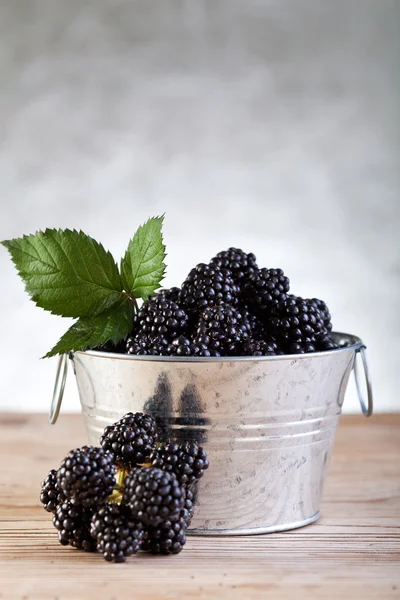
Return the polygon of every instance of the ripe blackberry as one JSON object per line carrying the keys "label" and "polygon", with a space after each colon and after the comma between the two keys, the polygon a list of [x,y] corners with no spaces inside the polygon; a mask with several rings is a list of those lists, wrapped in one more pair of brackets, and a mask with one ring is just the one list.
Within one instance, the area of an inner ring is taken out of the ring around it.
{"label": "ripe blackberry", "polygon": [[184,525],[186,530],[190,526],[194,513],[194,503],[195,505],[194,492],[188,487],[185,491],[185,503],[180,515],[180,518],[183,519]]}
{"label": "ripe blackberry", "polygon": [[124,417],[112,425],[106,427],[100,440],[100,443],[104,450],[110,451],[118,464],[124,467],[134,466],[145,462],[150,455],[158,440],[158,435],[156,422],[153,417],[139,413],[127,413]]}
{"label": "ripe blackberry", "polygon": [[42,481],[41,486],[40,500],[45,510],[54,514],[59,504],[63,503],[66,499],[64,495],[58,487],[57,482],[57,472],[54,468],[48,474],[44,481]]}
{"label": "ripe blackberry", "polygon": [[211,265],[216,266],[222,269],[227,269],[231,271],[234,280],[240,285],[258,270],[255,254],[251,253],[247,254],[241,249],[231,247],[226,251],[219,252],[210,262]]}
{"label": "ripe blackberry", "polygon": [[126,354],[143,355],[167,355],[167,351],[169,343],[167,339],[162,335],[155,335],[137,334],[137,335],[128,337],[126,341]]}
{"label": "ripe blackberry", "polygon": [[179,296],[180,292],[180,288],[176,287],[171,287],[173,288],[168,288],[157,290],[156,293],[151,296],[150,295],[150,300],[161,298],[167,299],[177,303],[178,301]]}
{"label": "ripe blackberry", "polygon": [[195,350],[193,344],[190,339],[184,336],[179,336],[169,345],[168,350],[168,355],[175,356],[189,356],[194,355]]}
{"label": "ripe blackberry", "polygon": [[181,552],[186,542],[186,534],[185,536],[186,523],[183,518],[179,518],[176,522],[167,521],[158,527],[150,527],[148,528],[146,537],[142,544],[142,550],[145,552],[150,552],[154,555],[164,554],[163,555],[177,554]]}
{"label": "ripe blackberry", "polygon": [[53,517],[53,525],[58,531],[59,542],[64,546],[69,545],[78,549],[82,549],[88,552],[93,552],[96,548],[95,543],[90,534],[90,525],[92,513],[92,509],[85,509],[83,506],[67,501],[58,506]]}
{"label": "ripe blackberry", "polygon": [[327,336],[328,336],[332,329],[331,316],[330,312],[325,302],[321,300],[316,298],[312,298],[311,301],[316,307],[320,312],[322,316]]}
{"label": "ripe blackberry", "polygon": [[188,317],[184,310],[182,310],[178,304],[162,296],[157,296],[144,302],[138,314],[138,321],[137,330],[139,335],[160,336],[164,337],[170,341],[182,334],[186,331],[188,323]]}
{"label": "ripe blackberry", "polygon": [[294,296],[290,296],[274,308],[271,315],[270,325],[286,353],[302,353],[315,351],[315,342],[324,337],[325,330],[322,316],[319,310],[312,301]]}
{"label": "ripe blackberry", "polygon": [[95,540],[97,551],[103,554],[105,560],[118,563],[124,562],[127,557],[137,553],[141,547],[145,532],[142,524],[131,517],[128,510],[125,506],[116,504],[107,504],[101,508],[92,516],[90,532],[93,539]]}
{"label": "ripe blackberry", "polygon": [[233,307],[225,305],[208,307],[202,313],[197,328],[197,339],[201,336],[207,336],[207,338],[201,338],[208,348],[211,340],[214,349],[222,355],[234,355],[240,353],[240,348],[249,337],[251,330],[250,323],[243,318],[241,313]]}
{"label": "ripe blackberry", "polygon": [[330,336],[325,336],[327,337],[324,337],[316,343],[316,350],[319,351],[323,351],[337,349],[340,347]]}
{"label": "ripe blackberry", "polygon": [[181,486],[189,486],[200,480],[209,465],[206,451],[194,441],[190,441],[180,444],[175,441],[171,441],[168,443],[164,443],[154,450],[150,458],[153,467],[175,474]]}
{"label": "ripe blackberry", "polygon": [[230,272],[226,269],[222,270],[217,266],[212,266],[201,263],[190,271],[188,276],[182,285],[179,299],[180,303],[190,315],[197,314],[209,306],[217,305],[223,303],[233,305],[237,303],[239,288],[235,283]]}
{"label": "ripe blackberry", "polygon": [[283,353],[278,346],[277,342],[272,338],[268,340],[259,340],[251,339],[245,343],[242,349],[242,356],[271,356],[284,354]]}
{"label": "ripe blackberry", "polygon": [[63,492],[67,499],[86,507],[94,506],[106,500],[108,496],[112,493],[115,482],[114,471],[115,473],[114,458],[112,454],[104,449],[91,446],[85,446],[74,450],[71,450],[61,463],[57,473],[57,484],[59,489]]}
{"label": "ripe blackberry", "polygon": [[246,283],[244,293],[246,300],[248,304],[254,312],[264,320],[266,320],[271,312],[271,309],[286,299],[290,284],[282,269],[269,269],[263,268],[252,275]]}
{"label": "ripe blackberry", "polygon": [[175,475],[155,468],[134,468],[125,479],[125,486],[123,498],[123,503],[129,507],[134,518],[139,520],[147,526],[159,527],[163,523],[168,521],[173,522],[177,521],[184,506],[185,498],[184,490],[179,484]]}

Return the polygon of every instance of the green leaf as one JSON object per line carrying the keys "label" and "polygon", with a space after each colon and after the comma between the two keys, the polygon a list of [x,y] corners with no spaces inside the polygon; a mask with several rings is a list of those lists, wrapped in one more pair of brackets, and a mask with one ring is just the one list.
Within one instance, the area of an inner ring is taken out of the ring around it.
{"label": "green leaf", "polygon": [[109,341],[116,343],[125,338],[126,335],[131,332],[133,324],[133,302],[126,297],[119,305],[112,308],[97,316],[93,317],[80,318],[61,338],[57,344],[45,355],[45,358],[71,351],[76,351],[94,347],[105,343]]}
{"label": "green leaf", "polygon": [[139,227],[134,236],[129,243],[128,248],[121,262],[121,278],[125,290],[130,293],[136,298],[141,298],[145,300],[159,287],[164,276],[166,267],[164,262],[165,256],[165,249],[161,230],[163,222],[164,216],[151,218],[146,223]]}
{"label": "green leaf", "polygon": [[48,229],[36,234],[1,242],[7,248],[32,300],[39,306],[55,314],[67,317],[84,317],[99,314],[119,302],[121,297],[122,285],[118,268],[111,254],[99,243],[81,231]]}

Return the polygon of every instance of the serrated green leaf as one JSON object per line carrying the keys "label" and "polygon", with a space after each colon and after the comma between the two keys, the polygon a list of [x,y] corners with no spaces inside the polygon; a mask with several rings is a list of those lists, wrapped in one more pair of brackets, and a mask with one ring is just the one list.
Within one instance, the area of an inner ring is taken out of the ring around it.
{"label": "serrated green leaf", "polygon": [[72,351],[84,350],[90,348],[92,348],[110,341],[116,343],[125,338],[126,335],[131,332],[133,324],[133,304],[131,300],[126,297],[119,305],[112,308],[97,316],[93,317],[80,318],[61,338],[57,344],[46,354],[44,358]]}
{"label": "serrated green leaf", "polygon": [[125,290],[130,293],[136,298],[141,298],[145,300],[159,287],[164,276],[166,267],[164,262],[165,254],[165,248],[161,231],[164,217],[158,217],[150,218],[146,223],[139,227],[134,236],[129,243],[128,248],[121,262],[121,278]]}
{"label": "serrated green leaf", "polygon": [[38,306],[55,314],[67,317],[78,317],[95,316],[119,302],[121,298],[122,286],[118,268],[111,254],[99,243],[81,231],[46,229],[45,231],[15,239],[1,242],[7,248],[18,271],[26,286],[26,290]]}

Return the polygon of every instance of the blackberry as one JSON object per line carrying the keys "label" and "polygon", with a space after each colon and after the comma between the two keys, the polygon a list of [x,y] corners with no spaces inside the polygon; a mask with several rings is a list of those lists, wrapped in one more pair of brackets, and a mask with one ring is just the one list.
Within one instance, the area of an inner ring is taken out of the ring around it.
{"label": "blackberry", "polygon": [[254,312],[264,320],[268,319],[272,309],[280,303],[286,300],[290,285],[289,280],[284,274],[283,269],[270,269],[262,268],[250,277],[245,286],[244,293],[248,304]]}
{"label": "blackberry", "polygon": [[[197,339],[202,339],[203,343],[210,346],[222,355],[234,355],[240,353],[240,347],[249,337],[251,331],[251,327],[249,322],[242,318],[242,314],[233,307],[225,305],[208,307],[202,313],[197,328]],[[207,336],[206,338],[200,336]]]}
{"label": "blackberry", "polygon": [[203,475],[205,470],[209,467],[206,451],[194,441],[188,441],[180,444],[175,441],[161,444],[152,454],[150,458],[153,467],[175,474],[181,486],[189,486],[200,480]]}
{"label": "blackberry", "polygon": [[194,267],[190,272],[182,286],[179,298],[180,303],[187,311],[190,315],[197,314],[209,306],[217,305],[223,303],[233,305],[237,303],[239,289],[237,285],[234,281],[230,271],[221,269],[217,266],[212,266],[201,263]]}
{"label": "blackberry", "polygon": [[45,510],[54,514],[59,504],[63,503],[66,499],[64,495],[58,487],[57,482],[57,471],[53,468],[48,474],[44,481],[41,483],[41,487],[40,500]]}
{"label": "blackberry", "polygon": [[183,521],[186,529],[190,526],[192,519],[194,515],[194,503],[195,505],[194,492],[188,487],[185,491],[185,503],[180,515],[180,517]]}
{"label": "blackberry", "polygon": [[158,434],[156,422],[154,418],[148,415],[141,413],[127,413],[124,417],[112,425],[106,427],[100,440],[100,444],[106,451],[110,451],[118,464],[124,467],[129,467],[144,463],[150,455],[158,440]]}
{"label": "blackberry", "polygon": [[317,342],[316,346],[316,350],[319,351],[325,351],[330,350],[337,349],[340,347],[330,336],[326,336]]}
{"label": "blackberry", "polygon": [[228,269],[232,274],[234,280],[240,285],[258,270],[255,254],[251,253],[247,254],[241,249],[231,247],[226,251],[219,252],[210,262],[211,265],[216,266],[222,269]]}
{"label": "blackberry", "polygon": [[85,446],[74,450],[71,450],[61,463],[57,473],[57,486],[63,492],[67,499],[86,507],[94,506],[106,500],[108,496],[112,493],[115,482],[114,471],[115,473],[114,458],[112,454],[104,449],[91,446]]}
{"label": "blackberry", "polygon": [[185,533],[186,527],[186,523],[184,519],[180,517],[176,522],[167,521],[158,527],[149,527],[141,549],[145,552],[150,552],[154,555],[164,554],[163,555],[177,554],[181,552],[186,542],[186,537]]}
{"label": "blackberry", "polygon": [[327,335],[328,336],[332,329],[331,316],[330,312],[325,302],[321,300],[316,298],[312,298],[311,301],[316,307],[320,312],[322,316],[326,333]]}
{"label": "blackberry", "polygon": [[83,506],[67,501],[58,506],[53,517],[53,525],[58,531],[59,542],[64,546],[69,545],[78,549],[82,549],[89,552],[96,551],[96,545],[90,534],[90,525],[92,513],[92,509],[85,509]]}
{"label": "blackberry", "polygon": [[127,337],[125,349],[127,354],[142,355],[166,355],[169,342],[163,335],[156,335],[136,334],[138,335]]}
{"label": "blackberry", "polygon": [[178,304],[162,296],[157,296],[144,302],[138,314],[138,335],[162,336],[171,341],[186,331],[188,323],[188,317],[184,310],[182,310]]}
{"label": "blackberry", "polygon": [[177,303],[179,298],[180,290],[181,289],[177,287],[173,287],[171,288],[161,289],[156,291],[156,293],[151,296],[150,295],[150,300],[161,298],[167,299]]}
{"label": "blackberry", "polygon": [[125,506],[116,504],[107,504],[101,508],[92,516],[90,532],[93,539],[95,540],[97,551],[103,554],[105,560],[118,563],[124,562],[127,557],[137,553],[140,549],[145,532],[142,524],[131,517],[128,510]]}
{"label": "blackberry", "polygon": [[178,337],[168,346],[168,355],[173,356],[217,356],[219,355],[215,349],[209,338],[198,336],[192,340],[183,336]]}
{"label": "blackberry", "polygon": [[185,498],[184,489],[180,486],[176,477],[173,473],[169,473],[156,468],[136,468],[131,471],[125,480],[125,486],[123,498],[123,503],[129,507],[134,518],[139,520],[147,526],[158,527],[167,521],[174,522],[178,520],[181,511],[184,506]]}
{"label": "blackberry", "polygon": [[242,349],[243,356],[271,356],[284,354],[283,353],[278,346],[277,342],[272,338],[268,340],[257,340],[251,339],[245,343]]}
{"label": "blackberry", "polygon": [[306,300],[302,298],[294,296],[290,296],[273,309],[270,321],[270,326],[278,338],[286,353],[297,353],[314,352],[316,348],[314,343],[324,337],[325,332],[323,317],[319,310],[311,300]]}

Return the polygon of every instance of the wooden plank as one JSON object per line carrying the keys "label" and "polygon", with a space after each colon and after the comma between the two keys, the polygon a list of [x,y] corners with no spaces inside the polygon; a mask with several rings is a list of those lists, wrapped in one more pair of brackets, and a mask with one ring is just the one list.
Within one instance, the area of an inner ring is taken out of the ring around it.
{"label": "wooden plank", "polygon": [[369,420],[358,416],[342,416],[323,499],[321,520],[309,527],[286,533],[234,538],[190,538],[183,553],[172,557],[153,557],[144,554],[130,559],[123,565],[106,564],[100,557],[59,546],[49,515],[43,511],[38,500],[39,484],[50,468],[56,466],[69,449],[86,443],[81,417],[77,415],[62,415],[56,427],[49,426],[45,415],[2,414],[0,416],[0,598],[7,600],[122,600],[126,598],[138,600],[195,599],[283,599],[372,598],[377,599],[400,598],[400,415],[378,415]]}

